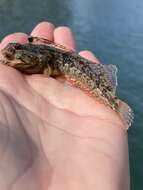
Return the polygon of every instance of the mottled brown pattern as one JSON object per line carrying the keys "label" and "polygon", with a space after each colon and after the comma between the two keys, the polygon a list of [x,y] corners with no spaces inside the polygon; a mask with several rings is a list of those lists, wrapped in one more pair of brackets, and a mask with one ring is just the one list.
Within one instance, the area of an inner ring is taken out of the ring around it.
{"label": "mottled brown pattern", "polygon": [[[55,46],[51,43],[46,44],[39,44],[29,43],[22,45],[18,43],[10,43],[2,50],[3,58],[3,63],[7,65],[11,66],[26,74],[41,74],[43,73],[49,76],[55,77],[58,76],[64,76],[69,81],[74,81],[75,86],[79,87],[82,89],[86,89],[90,95],[97,97],[103,102],[108,105],[114,110],[119,113],[120,116],[126,120],[125,122],[129,125],[131,125],[133,115],[130,108],[127,104],[123,103],[124,109],[124,113],[120,113],[121,102],[118,98],[115,93],[115,86],[113,86],[112,81],[108,77],[106,73],[106,68],[101,64],[94,63],[80,56],[76,53],[72,51],[66,49],[59,46]],[[28,41],[32,41],[31,39]]]}

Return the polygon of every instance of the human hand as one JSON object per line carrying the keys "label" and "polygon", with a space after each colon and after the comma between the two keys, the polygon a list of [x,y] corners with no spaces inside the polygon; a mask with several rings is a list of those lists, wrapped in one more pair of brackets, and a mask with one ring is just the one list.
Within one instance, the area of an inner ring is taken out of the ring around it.
{"label": "human hand", "polygon": [[[26,76],[20,73],[16,70],[7,66],[0,65],[0,161],[0,189],[5,190],[17,190],[21,189],[34,190],[66,190],[70,189],[77,190],[83,189],[90,190],[94,189],[111,190],[125,190],[129,189],[129,178],[128,155],[127,135],[123,130],[123,125],[120,119],[113,110],[100,103],[95,99],[89,97],[80,90],[69,85],[64,81],[47,78],[42,75],[36,75]],[[53,25],[47,22],[43,22],[36,26],[32,32],[33,36],[43,37],[54,42],[64,45],[69,48],[75,49],[75,44],[71,30],[66,27],[59,27],[55,29]],[[2,49],[7,43],[15,41],[22,43],[27,43],[27,35],[22,33],[15,33],[4,38],[0,46]],[[96,57],[91,52],[83,51],[79,54],[93,61],[97,61]]]}

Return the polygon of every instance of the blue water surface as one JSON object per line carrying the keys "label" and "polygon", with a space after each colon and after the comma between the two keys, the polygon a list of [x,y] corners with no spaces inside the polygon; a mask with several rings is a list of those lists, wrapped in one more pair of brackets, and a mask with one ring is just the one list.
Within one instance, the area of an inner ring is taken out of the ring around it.
{"label": "blue water surface", "polygon": [[61,0],[63,1],[55,0],[27,0],[29,1],[21,0],[0,0],[0,33],[1,39],[6,35],[13,32],[18,31],[30,33],[31,29],[39,22],[45,20],[52,22],[56,25],[67,25],[71,27],[75,33],[78,46],[78,50],[83,49],[88,49],[94,52],[100,60],[101,62],[106,63],[116,64],[119,68],[118,78],[119,82],[118,91],[119,96],[126,101],[133,107],[135,114],[135,121],[132,128],[129,131],[129,147],[130,155],[131,177],[131,190],[143,190],[143,0],[122,0],[118,1],[112,0]]}

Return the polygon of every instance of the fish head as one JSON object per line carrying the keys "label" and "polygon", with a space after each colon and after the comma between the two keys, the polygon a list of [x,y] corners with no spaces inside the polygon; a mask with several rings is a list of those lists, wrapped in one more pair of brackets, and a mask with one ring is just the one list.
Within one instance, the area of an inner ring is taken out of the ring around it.
{"label": "fish head", "polygon": [[1,50],[2,58],[2,63],[9,66],[13,67],[24,73],[28,74],[41,73],[43,69],[43,65],[40,62],[39,55],[33,52],[26,48],[24,47],[27,47],[23,45],[18,43],[9,43],[6,47]]}

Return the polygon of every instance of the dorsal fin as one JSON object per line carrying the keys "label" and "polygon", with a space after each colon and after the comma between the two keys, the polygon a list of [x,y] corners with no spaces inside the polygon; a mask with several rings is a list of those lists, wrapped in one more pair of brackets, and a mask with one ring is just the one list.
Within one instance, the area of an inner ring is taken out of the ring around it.
{"label": "dorsal fin", "polygon": [[33,36],[29,36],[28,39],[29,43],[37,44],[40,43],[46,45],[50,45],[50,46],[64,50],[67,52],[69,52],[73,53],[75,51],[71,49],[70,49],[63,45],[55,43],[53,41],[40,37]]}
{"label": "dorsal fin", "polygon": [[118,72],[116,65],[109,64],[111,65],[104,65],[105,71],[109,80],[111,81],[113,87],[113,91],[116,92],[116,88],[118,84],[117,83],[117,70]]}

